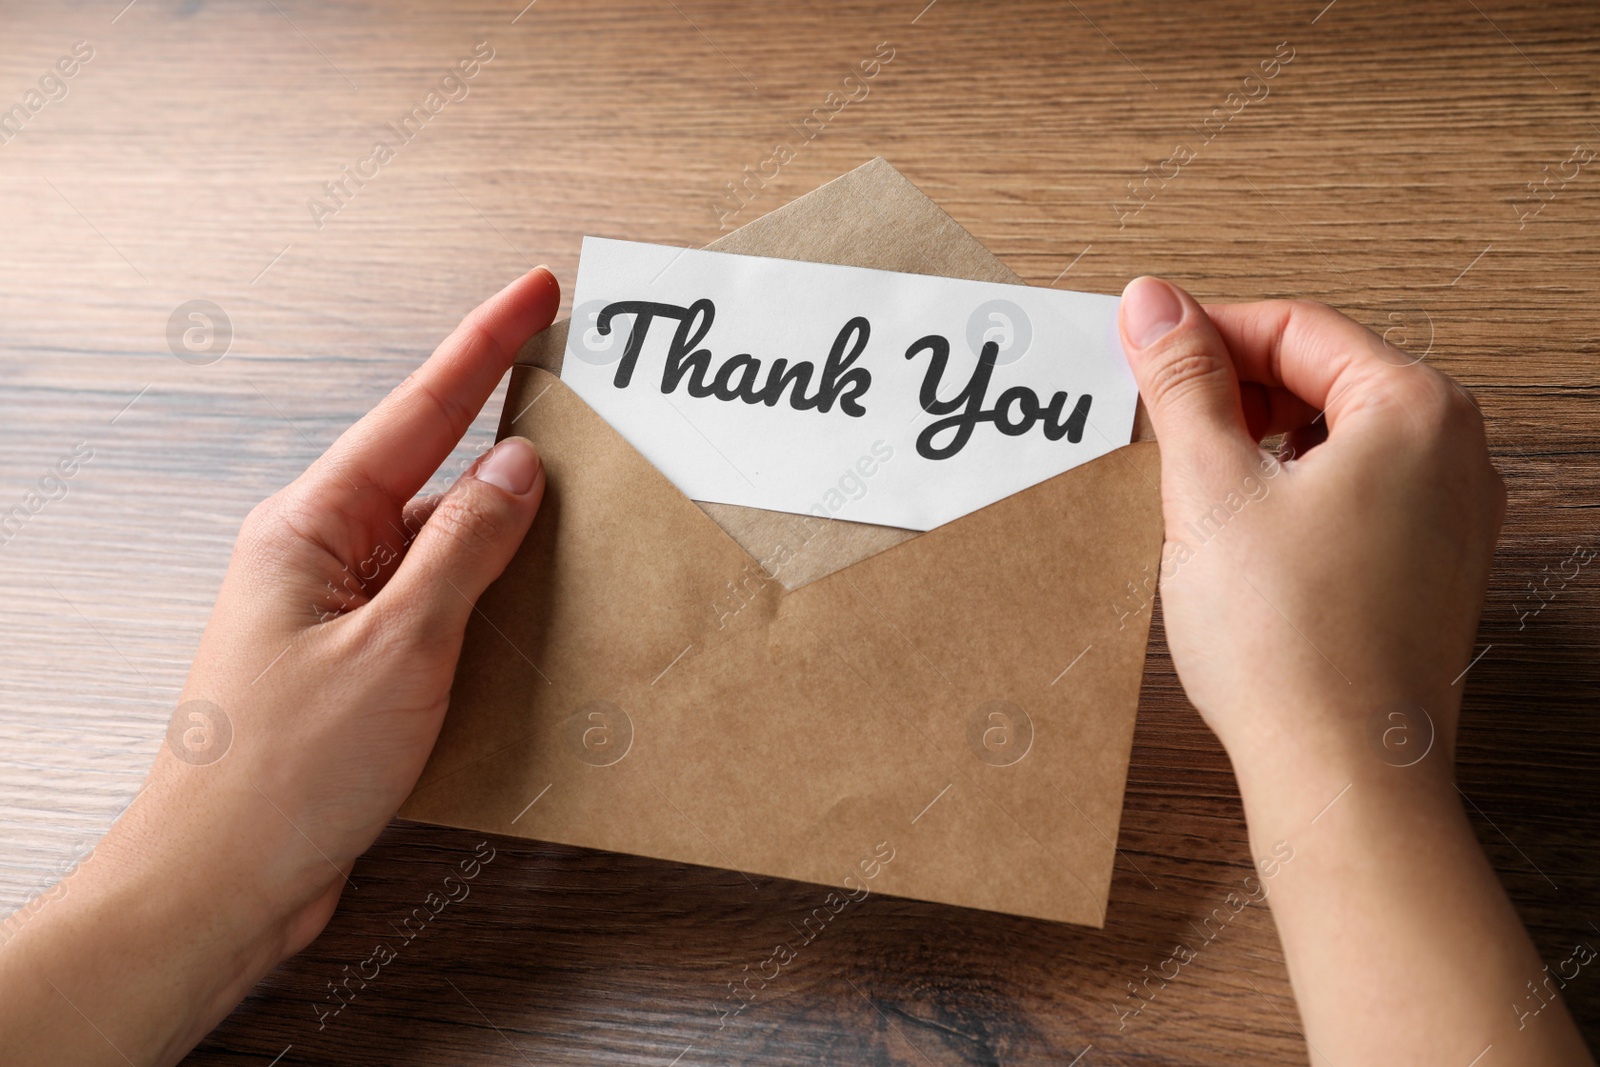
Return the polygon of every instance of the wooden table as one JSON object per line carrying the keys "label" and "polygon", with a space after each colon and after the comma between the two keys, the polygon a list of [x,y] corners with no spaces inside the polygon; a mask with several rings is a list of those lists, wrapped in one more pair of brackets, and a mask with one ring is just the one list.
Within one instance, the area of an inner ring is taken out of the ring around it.
{"label": "wooden table", "polygon": [[[0,541],[5,641],[0,654],[0,905],[17,906],[97,837],[132,796],[158,745],[241,518],[388,390],[483,296],[540,260],[570,283],[583,233],[696,245],[882,153],[1032,283],[1115,293],[1136,272],[1164,273],[1211,301],[1300,294],[1332,302],[1470,385],[1483,405],[1511,504],[1466,695],[1459,779],[1480,836],[1547,960],[1599,935],[1600,852],[1595,851],[1600,573],[1558,578],[1575,546],[1596,546],[1599,167],[1594,5],[1503,0],[1241,2],[1223,5],[886,0],[783,4],[672,0],[347,6],[101,1],[6,7],[0,108],[16,103],[83,40],[94,54],[0,149],[0,515],[75,448],[93,456]],[[1181,695],[1158,619],[1152,639],[1109,915],[1103,932],[874,897],[813,948],[763,1000],[719,1027],[728,988],[817,896],[812,886],[502,839],[475,887],[321,1030],[328,983],[343,976],[482,836],[397,823],[360,864],[341,910],[316,945],[272,976],[188,1060],[194,1064],[633,1063],[1300,1063],[1306,1058],[1270,914],[1251,906],[1137,1017],[1118,1027],[1126,992],[1249,872],[1239,801],[1225,756]],[[376,176],[335,203],[324,191],[483,41],[494,57]],[[894,59],[729,220],[726,192],[885,42]],[[184,363],[168,344],[169,317],[194,299],[213,300],[232,326],[225,359]],[[1591,1040],[1600,1035],[1600,977],[1585,974],[1566,993]],[[497,397],[458,454],[465,459],[491,439]]]}

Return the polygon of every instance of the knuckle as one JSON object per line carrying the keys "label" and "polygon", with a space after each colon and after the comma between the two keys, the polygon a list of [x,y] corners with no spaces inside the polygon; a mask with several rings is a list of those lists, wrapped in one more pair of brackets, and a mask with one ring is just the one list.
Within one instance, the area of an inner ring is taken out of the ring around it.
{"label": "knuckle", "polygon": [[468,490],[451,494],[441,501],[428,520],[428,524],[461,548],[470,552],[480,552],[499,542],[506,529],[508,521],[503,509],[485,493],[476,491]]}
{"label": "knuckle", "polygon": [[1332,314],[1344,317],[1342,313],[1329,304],[1309,298],[1295,298],[1288,301],[1291,314],[1303,318],[1315,318]]}
{"label": "knuckle", "polygon": [[240,528],[238,543],[253,555],[260,555],[283,543],[294,534],[288,514],[291,507],[282,490],[257,503],[247,514]]}
{"label": "knuckle", "polygon": [[1431,368],[1409,367],[1396,373],[1403,375],[1397,391],[1412,414],[1413,421],[1427,440],[1443,440],[1483,433],[1481,413],[1463,388]]}
{"label": "knuckle", "polygon": [[1197,391],[1226,387],[1229,383],[1229,366],[1197,336],[1175,337],[1147,364],[1145,378],[1146,399],[1154,407],[1163,407],[1182,402],[1185,397]]}
{"label": "knuckle", "polygon": [[1303,343],[1306,339],[1313,338],[1326,331],[1331,320],[1349,318],[1336,308],[1324,302],[1306,298],[1291,298],[1282,302],[1285,309],[1283,321],[1285,334],[1293,335]]}
{"label": "knuckle", "polygon": [[252,507],[245,517],[240,529],[241,537],[256,537],[263,533],[276,522],[278,509],[282,505],[276,493],[265,498]]}
{"label": "knuckle", "polygon": [[414,373],[406,378],[397,391],[402,391],[410,397],[419,398],[432,408],[442,422],[449,426],[466,426],[478,412],[470,409],[451,393],[437,388],[424,374]]}
{"label": "knuckle", "polygon": [[237,564],[262,573],[282,573],[304,566],[308,549],[318,549],[323,543],[317,535],[319,527],[316,514],[310,503],[289,486],[268,497],[253,507],[242,522],[233,550],[233,560]]}

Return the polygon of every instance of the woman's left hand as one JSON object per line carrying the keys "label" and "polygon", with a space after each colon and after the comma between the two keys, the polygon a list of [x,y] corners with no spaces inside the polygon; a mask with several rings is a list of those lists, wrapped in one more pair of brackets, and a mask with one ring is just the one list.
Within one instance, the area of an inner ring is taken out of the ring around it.
{"label": "woman's left hand", "polygon": [[356,860],[374,841],[415,785],[441,727],[464,631],[479,594],[504,570],[534,518],[546,484],[542,464],[529,441],[501,440],[440,497],[413,499],[456,446],[527,338],[551,324],[561,299],[556,279],[541,266],[473,311],[424,365],[347,432],[297,480],[256,507],[245,521],[169,732],[144,789],[85,864],[33,911],[0,955],[0,1060],[9,1063],[176,1063],[271,968],[312,941],[331,916]]}

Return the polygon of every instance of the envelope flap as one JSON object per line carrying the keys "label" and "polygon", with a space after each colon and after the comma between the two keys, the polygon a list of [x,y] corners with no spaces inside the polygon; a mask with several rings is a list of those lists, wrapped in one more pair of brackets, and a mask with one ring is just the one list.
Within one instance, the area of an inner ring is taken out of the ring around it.
{"label": "envelope flap", "polygon": [[709,250],[1008,284],[1024,284],[1023,280],[1000,261],[990,250],[881,156],[850,172],[708,244]]}

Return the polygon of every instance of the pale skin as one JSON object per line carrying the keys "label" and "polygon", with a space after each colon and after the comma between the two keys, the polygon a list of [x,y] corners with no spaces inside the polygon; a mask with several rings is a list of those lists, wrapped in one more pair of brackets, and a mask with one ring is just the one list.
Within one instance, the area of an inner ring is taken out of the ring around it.
{"label": "pale skin", "polygon": [[[1520,1026],[1515,1009],[1545,972],[1472,832],[1451,779],[1461,671],[1469,660],[1504,498],[1476,409],[1455,385],[1327,307],[1293,301],[1202,307],[1167,282],[1137,279],[1123,301],[1123,340],[1162,445],[1162,488],[1169,540],[1161,590],[1168,636],[1182,684],[1235,763],[1256,857],[1287,841],[1295,852],[1266,882],[1314,1064],[1425,1064],[1482,1066],[1592,1063],[1558,997]],[[504,440],[437,500],[412,500],[468,428],[524,340],[551,322],[560,300],[555,278],[539,267],[475,310],[423,366],[292,483],[247,518],[181,698],[222,707],[234,734],[225,757],[206,764],[164,745],[144,789],[83,865],[21,918],[0,954],[0,1061],[10,1064],[175,1064],[269,971],[313,941],[332,915],[352,869],[414,785],[440,728],[471,604],[509,561],[537,513],[546,477],[530,443]],[[1400,768],[1371,742],[1370,720],[1394,702],[1424,708],[1437,735],[1424,758]],[[1272,462],[1257,441],[1284,431],[1298,450],[1215,538],[1188,545],[1186,527]]]}

